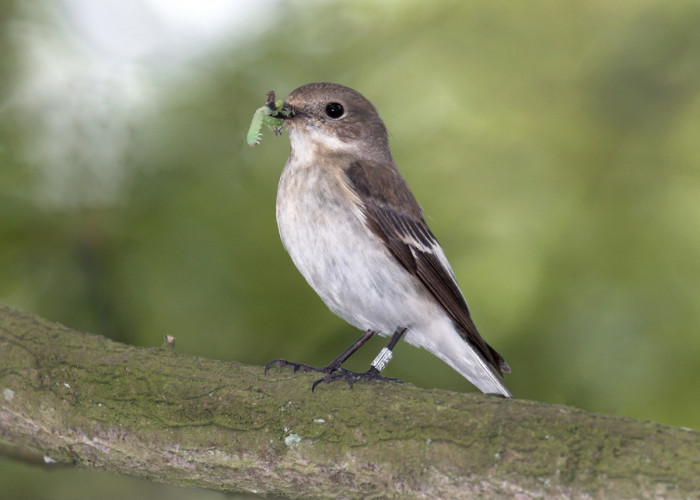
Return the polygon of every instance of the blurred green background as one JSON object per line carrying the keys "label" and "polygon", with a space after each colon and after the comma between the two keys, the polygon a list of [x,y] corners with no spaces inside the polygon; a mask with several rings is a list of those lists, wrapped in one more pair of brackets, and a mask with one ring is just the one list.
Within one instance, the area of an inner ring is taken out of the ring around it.
{"label": "blurred green background", "polygon": [[[137,346],[158,346],[166,333],[176,337],[178,352],[261,365],[278,356],[323,366],[354,340],[359,333],[329,312],[300,276],[280,244],[275,219],[275,188],[290,145],[267,132],[260,147],[249,149],[244,140],[252,115],[273,88],[280,99],[302,83],[331,80],[358,89],[376,105],[389,129],[393,153],[450,259],[480,330],[513,367],[506,383],[517,397],[580,407],[592,411],[700,429],[700,29],[700,3],[693,1],[482,2],[350,1],[183,2],[74,0],[22,2],[3,0],[0,13],[0,303]],[[188,498],[205,494],[83,471],[46,471],[4,460],[0,464],[0,482],[7,498]],[[460,376],[429,354],[401,343],[386,373],[424,387],[473,390]],[[348,366],[364,370],[385,341],[379,339],[353,357]]]}

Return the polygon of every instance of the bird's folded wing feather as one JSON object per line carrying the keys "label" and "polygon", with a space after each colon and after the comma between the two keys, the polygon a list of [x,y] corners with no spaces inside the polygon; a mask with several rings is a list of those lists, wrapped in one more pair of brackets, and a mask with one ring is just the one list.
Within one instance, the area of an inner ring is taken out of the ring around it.
{"label": "bird's folded wing feather", "polygon": [[369,228],[381,239],[389,250],[408,272],[416,276],[457,324],[464,339],[481,353],[488,362],[500,373],[509,372],[510,368],[503,358],[483,340],[471,318],[467,304],[457,284],[456,280],[442,249],[424,220],[421,209],[395,165],[378,167],[367,163],[355,162],[345,170],[346,177],[357,198]]}

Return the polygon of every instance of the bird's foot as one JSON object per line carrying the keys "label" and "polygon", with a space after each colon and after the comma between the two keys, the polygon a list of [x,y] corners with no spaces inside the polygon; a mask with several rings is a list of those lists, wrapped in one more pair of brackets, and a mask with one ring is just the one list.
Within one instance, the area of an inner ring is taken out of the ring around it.
{"label": "bird's foot", "polygon": [[346,380],[350,388],[353,388],[354,382],[365,381],[386,381],[400,383],[404,382],[395,378],[385,377],[380,374],[382,373],[373,366],[366,372],[354,372],[340,368],[335,369],[329,372],[323,377],[315,381],[312,386],[312,392],[318,384],[323,383],[327,384],[339,380]]}
{"label": "bird's foot", "polygon": [[345,380],[352,389],[354,382],[367,381],[386,381],[400,383],[404,383],[401,380],[382,376],[380,371],[373,366],[366,372],[353,372],[337,366],[332,363],[325,367],[315,367],[301,363],[292,362],[282,359],[273,360],[266,364],[265,369],[265,374],[272,366],[281,367],[291,367],[294,372],[312,372],[325,373],[325,376],[315,381],[312,385],[312,392],[321,382],[326,384],[341,380]]}
{"label": "bird's foot", "polygon": [[269,362],[265,365],[264,373],[267,373],[270,368],[274,366],[279,367],[291,367],[294,373],[301,371],[302,372],[316,372],[329,374],[337,368],[332,365],[320,368],[300,363],[292,362],[282,359],[277,359]]}

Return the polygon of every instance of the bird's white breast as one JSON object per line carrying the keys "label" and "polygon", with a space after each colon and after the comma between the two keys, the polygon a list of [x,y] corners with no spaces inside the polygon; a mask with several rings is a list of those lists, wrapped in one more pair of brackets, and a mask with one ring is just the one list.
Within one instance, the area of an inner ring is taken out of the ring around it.
{"label": "bird's white breast", "polygon": [[407,273],[388,251],[381,240],[366,227],[364,217],[343,183],[342,171],[306,165],[292,157],[287,163],[280,179],[277,201],[277,220],[282,242],[302,275],[332,311],[360,329],[372,329],[383,334],[390,334],[399,326],[411,327],[416,320],[417,313],[425,309],[425,301],[419,299],[419,286],[413,277]]}

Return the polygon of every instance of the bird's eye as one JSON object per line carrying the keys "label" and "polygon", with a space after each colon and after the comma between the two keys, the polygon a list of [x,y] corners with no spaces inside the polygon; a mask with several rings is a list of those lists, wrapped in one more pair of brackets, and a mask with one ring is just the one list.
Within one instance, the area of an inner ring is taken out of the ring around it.
{"label": "bird's eye", "polygon": [[345,112],[345,110],[342,104],[335,102],[331,102],[326,106],[325,111],[328,117],[335,119],[342,117]]}

